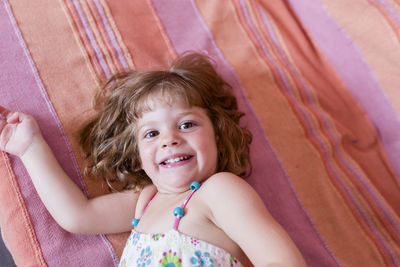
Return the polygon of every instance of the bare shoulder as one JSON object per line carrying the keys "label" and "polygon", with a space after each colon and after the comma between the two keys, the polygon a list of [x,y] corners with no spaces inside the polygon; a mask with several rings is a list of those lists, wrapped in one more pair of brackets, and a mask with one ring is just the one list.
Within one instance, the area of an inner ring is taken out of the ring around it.
{"label": "bare shoulder", "polygon": [[235,243],[239,245],[255,266],[266,266],[274,263],[281,266],[305,266],[304,260],[293,242],[283,228],[276,222],[267,209],[264,203],[253,188],[243,179],[233,174],[224,172],[215,174],[203,183],[203,200],[210,209],[210,220],[223,230]]}
{"label": "bare shoulder", "polygon": [[244,179],[232,173],[228,172],[218,172],[213,175],[204,182],[203,185],[209,187],[213,187],[218,186],[216,187],[223,186],[239,186],[239,187],[245,184],[248,186],[250,186]]}
{"label": "bare shoulder", "polygon": [[235,197],[251,197],[253,196],[258,197],[258,196],[254,189],[242,178],[234,174],[227,172],[220,172],[215,174],[206,180],[202,185],[205,195],[210,198],[216,197],[220,198],[220,197],[224,198]]}
{"label": "bare shoulder", "polygon": [[270,218],[269,214],[263,202],[255,190],[242,178],[228,172],[221,172],[213,175],[203,183],[202,187],[201,199],[210,210],[213,215],[211,219],[216,219],[220,213],[221,214],[226,217],[228,213],[233,214],[241,210],[251,211],[252,210],[261,214],[264,214],[266,218]]}

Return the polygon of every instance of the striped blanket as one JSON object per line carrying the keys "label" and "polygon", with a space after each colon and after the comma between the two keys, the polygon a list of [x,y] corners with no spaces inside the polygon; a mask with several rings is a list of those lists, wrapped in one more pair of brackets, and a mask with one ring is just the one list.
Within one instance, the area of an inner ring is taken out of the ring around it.
{"label": "striped blanket", "polygon": [[[294,240],[310,266],[400,266],[400,0],[394,0],[226,0],[221,1],[203,0],[58,0],[0,0],[0,105],[34,115],[41,127],[43,134],[67,173],[90,198],[107,192],[104,186],[82,176],[83,159],[77,143],[76,130],[92,113],[92,101],[99,84],[114,73],[131,69],[147,70],[164,68],[178,55],[189,50],[205,53],[215,60],[218,71],[233,87],[241,109],[246,113],[245,122],[254,134],[251,150],[253,173],[247,180],[260,194],[269,210]],[[116,266],[128,234],[110,235],[75,235],[62,230],[54,221],[41,202],[21,162],[17,158],[1,153],[0,158],[0,225],[3,238],[18,266]]]}

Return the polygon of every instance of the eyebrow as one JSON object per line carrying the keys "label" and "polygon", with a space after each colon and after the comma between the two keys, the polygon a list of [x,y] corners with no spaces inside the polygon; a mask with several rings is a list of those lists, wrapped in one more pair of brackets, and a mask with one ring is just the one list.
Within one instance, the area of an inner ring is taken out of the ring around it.
{"label": "eyebrow", "polygon": [[[176,116],[178,117],[182,117],[190,115],[198,115],[202,117],[204,116],[199,112],[193,111],[186,111],[181,113],[180,113]],[[141,125],[137,128],[137,132],[140,132],[141,129],[148,125],[157,122],[152,120],[153,121],[148,121]]]}

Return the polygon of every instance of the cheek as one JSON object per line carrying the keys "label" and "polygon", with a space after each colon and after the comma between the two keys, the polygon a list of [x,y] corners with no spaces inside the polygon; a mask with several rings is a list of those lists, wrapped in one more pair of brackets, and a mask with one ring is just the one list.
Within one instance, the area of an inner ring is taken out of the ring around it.
{"label": "cheek", "polygon": [[143,145],[138,144],[138,153],[141,166],[143,168],[144,163],[148,162],[147,158],[146,160],[146,154],[148,153],[144,153],[142,152],[146,151]]}
{"label": "cheek", "polygon": [[151,144],[141,143],[143,144],[138,144],[138,150],[139,158],[141,163],[141,167],[150,177],[150,172],[154,169],[154,165],[156,160],[156,153],[152,144]]}

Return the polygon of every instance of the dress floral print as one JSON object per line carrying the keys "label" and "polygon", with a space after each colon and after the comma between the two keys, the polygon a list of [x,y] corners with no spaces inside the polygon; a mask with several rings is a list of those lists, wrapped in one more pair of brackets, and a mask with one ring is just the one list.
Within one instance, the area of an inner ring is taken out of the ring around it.
{"label": "dress floral print", "polygon": [[127,242],[121,258],[119,267],[126,267],[135,266],[144,267],[146,266],[171,267],[194,266],[199,267],[234,266],[243,266],[240,262],[225,250],[209,243],[183,234],[176,230],[172,229],[165,234],[150,234],[140,233],[133,230]]}
{"label": "dress floral print", "polygon": [[[178,214],[173,229],[165,233],[159,234],[152,234],[142,233],[132,230],[124,249],[119,266],[122,267],[143,267],[147,266],[170,267],[195,266],[196,267],[233,266],[243,266],[240,262],[225,250],[212,244],[178,232],[178,227],[180,219],[183,215],[183,210],[191,197],[200,187],[199,183],[195,182],[191,186],[192,191],[183,204],[174,210],[174,215]],[[132,220],[134,226],[136,226],[141,218]],[[151,202],[151,199],[145,209],[148,207]]]}

